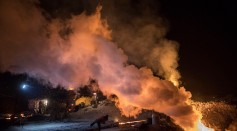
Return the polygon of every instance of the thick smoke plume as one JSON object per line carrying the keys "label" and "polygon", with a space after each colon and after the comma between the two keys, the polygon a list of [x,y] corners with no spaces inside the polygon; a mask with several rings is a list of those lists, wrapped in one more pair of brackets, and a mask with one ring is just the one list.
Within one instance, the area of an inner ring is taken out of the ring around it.
{"label": "thick smoke plume", "polygon": [[160,16],[159,12],[159,1],[152,0],[145,1],[139,0],[135,1],[131,0],[102,0],[103,8],[103,13],[107,19],[110,26],[113,29],[112,34],[113,39],[119,47],[123,49],[128,56],[128,62],[134,64],[139,67],[147,66],[152,69],[154,73],[164,78],[173,82],[177,87],[179,84],[180,73],[176,70],[178,66],[178,44],[174,41],[169,40],[165,39],[168,27],[166,20]]}
{"label": "thick smoke plume", "polygon": [[[178,74],[176,70],[177,64],[177,44],[172,41],[164,39],[162,34],[159,41],[153,45],[148,45],[138,42],[150,41],[148,37],[139,36],[139,38],[133,33],[129,34],[124,32],[120,42],[130,43],[131,41],[135,43],[144,45],[144,52],[142,52],[151,65],[154,59],[156,67],[160,75],[167,79],[164,80],[154,76],[152,70],[147,67],[138,68],[134,65],[128,63],[128,59],[123,50],[116,45],[113,41],[113,37],[111,37],[111,32],[106,21],[102,19],[100,14],[101,6],[98,6],[94,14],[87,16],[84,12],[81,15],[73,16],[69,20],[63,21],[56,19],[48,21],[43,16],[40,9],[35,7],[36,2],[22,0],[0,1],[0,38],[1,42],[0,47],[0,69],[3,71],[8,70],[18,73],[26,72],[34,76],[45,78],[56,84],[61,84],[68,87],[74,87],[84,84],[91,78],[97,79],[101,90],[108,95],[111,94],[116,94],[119,98],[118,106],[124,115],[131,116],[135,116],[140,112],[142,108],[147,109],[154,109],[155,111],[162,112],[174,118],[175,122],[188,130],[194,127],[199,117],[193,108],[188,104],[191,97],[191,93],[185,90],[183,87],[179,88],[170,81],[177,80],[173,73]],[[140,28],[135,27],[143,33],[147,32],[148,36],[151,30],[159,34],[159,28],[152,25]],[[138,55],[142,49],[134,50]],[[130,51],[135,46],[128,46]],[[132,39],[126,41],[128,36]],[[136,61],[139,59],[133,59]]]}

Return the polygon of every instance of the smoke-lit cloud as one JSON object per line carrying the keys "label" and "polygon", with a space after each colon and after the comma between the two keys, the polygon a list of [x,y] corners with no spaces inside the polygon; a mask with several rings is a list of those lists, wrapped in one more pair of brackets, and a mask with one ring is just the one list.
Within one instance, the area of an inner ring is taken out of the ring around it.
{"label": "smoke-lit cloud", "polygon": [[[112,35],[113,31],[109,27],[106,20],[102,19],[100,14],[101,6],[98,6],[95,12],[89,16],[84,13],[77,15],[72,15],[71,18],[64,20],[60,19],[56,19],[47,20],[42,13],[42,9],[34,6],[36,3],[30,0],[28,1],[6,0],[0,2],[0,29],[0,38],[1,42],[0,47],[0,62],[2,71],[8,70],[18,73],[26,72],[33,76],[42,77],[50,81],[55,84],[61,84],[67,87],[75,87],[87,83],[89,78],[93,78],[97,80],[101,90],[106,94],[116,94],[119,98],[120,102],[118,105],[124,115],[136,115],[140,112],[142,108],[155,110],[166,114],[174,118],[176,123],[187,129],[194,127],[195,122],[197,122],[198,116],[188,102],[192,94],[183,88],[179,88],[172,83],[177,80],[178,77],[173,78],[173,74],[178,73],[176,69],[178,65],[177,62],[178,57],[177,52],[178,47],[177,43],[164,38],[166,28],[161,25],[152,24],[150,20],[147,25],[139,18],[127,26],[122,23],[117,23],[119,27],[114,29],[119,32]],[[151,67],[158,71],[159,75],[167,79],[165,80],[153,76],[153,71],[147,67]]]}

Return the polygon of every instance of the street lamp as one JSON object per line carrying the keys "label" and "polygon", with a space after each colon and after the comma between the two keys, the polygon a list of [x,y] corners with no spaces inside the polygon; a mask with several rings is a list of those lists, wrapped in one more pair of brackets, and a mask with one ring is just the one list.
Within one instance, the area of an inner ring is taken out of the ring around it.
{"label": "street lamp", "polygon": [[29,86],[30,85],[24,84],[22,85],[22,89],[27,89]]}
{"label": "street lamp", "polygon": [[97,94],[98,93],[94,92],[93,95],[96,96]]}
{"label": "street lamp", "polygon": [[45,106],[49,105],[48,104],[48,100],[46,98],[45,102]]}
{"label": "street lamp", "polygon": [[93,94],[95,98],[96,101],[97,99],[97,93],[93,93]]}
{"label": "street lamp", "polygon": [[93,94],[95,99],[96,105],[97,103],[97,93],[95,92]]}

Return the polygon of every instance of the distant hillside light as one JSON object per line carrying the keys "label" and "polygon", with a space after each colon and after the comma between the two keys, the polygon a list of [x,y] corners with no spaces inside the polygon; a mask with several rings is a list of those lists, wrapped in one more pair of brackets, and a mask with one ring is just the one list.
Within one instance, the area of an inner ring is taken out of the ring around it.
{"label": "distant hillside light", "polygon": [[93,94],[95,99],[96,101],[97,99],[97,93],[94,92]]}
{"label": "distant hillside light", "polygon": [[23,84],[22,87],[22,89],[27,89],[28,85],[27,84]]}
{"label": "distant hillside light", "polygon": [[44,103],[47,107],[48,104],[48,100],[46,99]]}

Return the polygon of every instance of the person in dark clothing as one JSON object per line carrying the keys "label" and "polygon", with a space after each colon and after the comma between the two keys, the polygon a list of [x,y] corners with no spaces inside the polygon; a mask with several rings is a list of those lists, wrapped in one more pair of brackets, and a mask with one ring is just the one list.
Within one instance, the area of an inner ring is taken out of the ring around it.
{"label": "person in dark clothing", "polygon": [[41,101],[39,101],[39,114],[43,114],[42,107],[43,109],[43,102]]}
{"label": "person in dark clothing", "polygon": [[97,123],[99,131],[100,131],[101,127],[101,124],[105,124],[105,123],[108,119],[108,115],[103,115],[105,116],[102,116],[98,118],[93,122],[89,125],[92,126],[96,123]]}

